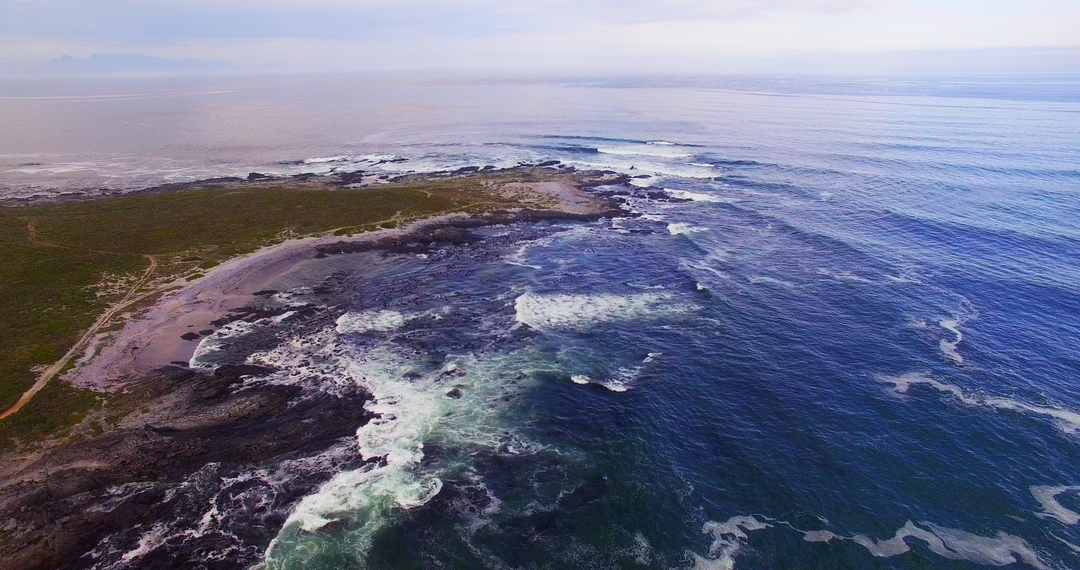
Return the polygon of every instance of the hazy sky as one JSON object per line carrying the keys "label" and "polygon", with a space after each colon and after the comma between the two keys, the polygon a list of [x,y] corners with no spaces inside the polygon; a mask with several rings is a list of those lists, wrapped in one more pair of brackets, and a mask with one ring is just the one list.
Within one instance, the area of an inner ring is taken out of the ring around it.
{"label": "hazy sky", "polygon": [[266,68],[322,70],[369,69],[436,69],[607,70],[623,72],[638,70],[713,71],[765,61],[782,62],[807,56],[863,61],[865,54],[903,50],[941,50],[1027,47],[1080,47],[1080,0],[503,0],[57,0],[0,0],[0,59],[12,62],[39,62],[65,54],[82,57],[95,53],[138,52],[170,58],[227,59],[247,69]]}

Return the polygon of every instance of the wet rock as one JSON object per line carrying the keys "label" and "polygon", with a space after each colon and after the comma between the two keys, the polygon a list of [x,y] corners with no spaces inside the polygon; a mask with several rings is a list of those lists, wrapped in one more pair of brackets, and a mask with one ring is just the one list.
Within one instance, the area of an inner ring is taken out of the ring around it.
{"label": "wet rock", "polygon": [[[85,556],[105,538],[120,532],[132,549],[146,529],[162,521],[174,521],[182,528],[196,528],[205,512],[205,503],[217,494],[216,485],[277,458],[318,453],[343,438],[350,438],[372,415],[362,407],[371,396],[355,387],[341,394],[304,396],[298,387],[237,383],[239,377],[267,373],[265,367],[223,366],[213,376],[174,367],[164,368],[130,383],[127,389],[107,402],[104,412],[127,419],[101,434],[67,441],[39,452],[25,467],[0,480],[0,517],[5,531],[0,543],[0,569],[43,570],[54,568],[87,568],[99,562]],[[279,514],[264,521],[253,511],[251,521],[239,522],[246,530],[238,536],[211,528],[205,534],[155,548],[139,559],[139,568],[201,568],[207,552],[223,553],[215,568],[246,568],[257,562],[256,555],[269,544],[294,501],[316,489],[330,473],[290,482],[280,497]],[[167,499],[178,488],[183,493],[210,493],[182,499]],[[131,492],[117,496],[111,489],[127,485]],[[194,477],[204,482],[192,487],[180,485]],[[242,509],[231,516],[245,516]]]}
{"label": "wet rock", "polygon": [[463,397],[463,392],[461,388],[455,387],[446,393],[446,396],[452,399],[459,399]]}
{"label": "wet rock", "polygon": [[276,371],[270,368],[254,365],[223,365],[216,368],[213,375],[218,378],[239,378],[244,376],[261,377],[268,375]]}
{"label": "wet rock", "polygon": [[200,334],[193,332],[184,333],[180,338],[186,341],[193,341],[197,340],[201,338]]}

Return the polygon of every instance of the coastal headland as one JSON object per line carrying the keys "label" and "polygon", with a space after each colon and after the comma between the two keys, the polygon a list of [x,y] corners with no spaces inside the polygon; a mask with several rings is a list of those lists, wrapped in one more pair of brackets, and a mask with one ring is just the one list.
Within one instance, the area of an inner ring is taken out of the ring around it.
{"label": "coastal headland", "polygon": [[[90,199],[69,199],[0,205],[0,239],[9,253],[0,266],[2,289],[9,306],[0,324],[0,457],[0,568],[92,567],[85,556],[103,536],[165,516],[155,504],[169,486],[202,470],[316,452],[354,432],[372,416],[362,405],[370,397],[359,387],[333,395],[299,398],[299,388],[257,382],[268,370],[243,364],[193,371],[187,364],[201,339],[228,325],[281,316],[262,309],[257,301],[275,293],[269,284],[298,263],[334,255],[363,252],[424,254],[436,247],[471,243],[471,228],[528,221],[590,220],[627,213],[610,196],[627,192],[629,178],[609,172],[581,171],[550,164],[376,178],[353,172],[275,178],[254,174],[245,179],[216,179]],[[321,484],[315,477],[278,498],[286,504]],[[251,537],[254,543],[269,541],[279,521],[266,520],[264,537]],[[138,500],[109,499],[119,489],[137,489]],[[225,548],[196,541],[191,548]]]}

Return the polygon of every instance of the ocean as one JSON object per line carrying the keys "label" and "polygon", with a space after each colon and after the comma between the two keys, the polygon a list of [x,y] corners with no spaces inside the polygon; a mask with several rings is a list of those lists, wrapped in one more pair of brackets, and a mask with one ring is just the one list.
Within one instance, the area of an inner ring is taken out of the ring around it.
{"label": "ocean", "polygon": [[[152,568],[185,542],[215,536],[192,566],[280,569],[399,568],[1080,568],[1080,77],[860,78],[746,77],[528,79],[336,76],[320,77],[0,84],[0,193],[8,199],[121,192],[155,184],[219,176],[362,170],[391,174],[549,161],[634,175],[628,216],[591,222],[544,222],[482,228],[477,244],[442,247],[429,255],[360,253],[308,260],[281,277],[269,305],[326,307],[331,318],[301,322],[284,318],[222,329],[203,340],[190,365],[205,369],[239,360],[281,369],[267,380],[325,394],[360,384],[375,397],[367,406],[380,417],[317,455],[285,457],[252,470],[210,464],[168,495],[182,515],[105,539],[93,553],[94,568]],[[304,477],[320,483],[299,497],[288,489]]]}

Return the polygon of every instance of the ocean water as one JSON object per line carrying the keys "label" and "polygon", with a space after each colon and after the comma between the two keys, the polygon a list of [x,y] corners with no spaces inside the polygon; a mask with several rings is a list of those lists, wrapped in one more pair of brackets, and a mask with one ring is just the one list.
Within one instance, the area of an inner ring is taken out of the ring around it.
{"label": "ocean water", "polygon": [[[342,254],[304,262],[281,279],[270,305],[322,307],[316,318],[282,316],[204,338],[193,366],[243,361],[282,369],[267,379],[328,393],[357,383],[371,391],[379,418],[315,457],[291,458],[242,473],[211,465],[169,497],[180,502],[190,486],[202,489],[194,521],[166,521],[108,539],[95,554],[97,567],[146,568],[191,537],[217,531],[235,544],[192,563],[267,568],[1077,568],[1080,563],[1080,78],[747,78],[519,80],[364,78],[339,77],[107,85],[9,84],[0,100],[0,184],[9,198],[63,192],[121,191],[152,183],[222,175],[363,169],[391,173],[550,160],[635,174],[634,185],[679,201],[630,197],[624,219],[485,227],[477,244],[441,247],[429,255]],[[290,481],[317,474],[322,484],[300,498],[272,501]],[[275,520],[270,544],[254,542],[242,527]]]}

